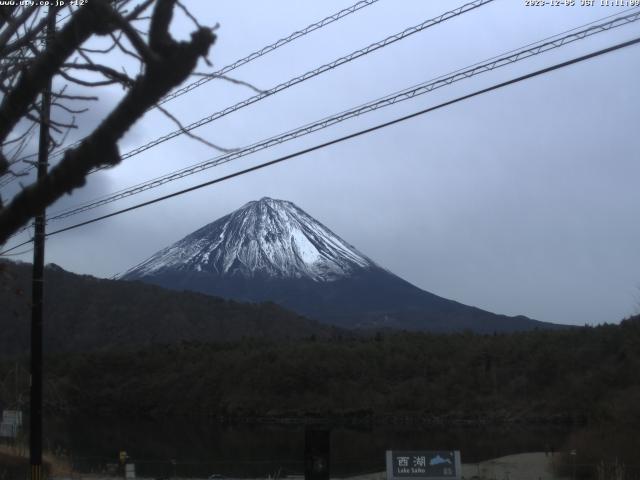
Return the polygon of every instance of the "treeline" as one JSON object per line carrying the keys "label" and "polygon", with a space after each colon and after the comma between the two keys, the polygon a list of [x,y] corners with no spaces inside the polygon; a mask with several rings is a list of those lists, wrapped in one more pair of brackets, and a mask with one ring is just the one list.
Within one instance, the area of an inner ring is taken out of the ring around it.
{"label": "treeline", "polygon": [[[141,283],[101,279],[85,275],[77,275],[50,264],[45,270],[45,284],[43,342],[45,353],[96,351],[127,348],[137,349],[156,344],[178,343],[182,341],[218,342],[238,340],[249,335],[272,339],[287,338],[298,339],[313,335],[329,337],[336,329],[307,319],[272,303],[253,304],[237,302],[186,291],[179,292]],[[9,358],[26,354],[30,346],[31,265],[0,262],[0,358]]]}
{"label": "treeline", "polygon": [[[640,315],[616,325],[497,335],[456,334],[382,333],[366,338],[335,338],[279,342],[250,339],[224,344],[184,343],[172,346],[157,346],[133,352],[113,352],[97,354],[63,354],[46,358],[46,404],[49,411],[109,416],[214,416],[224,418],[344,417],[398,422],[405,416],[431,423],[450,422],[618,422],[640,425]],[[15,365],[11,362],[0,365],[0,376],[7,379]],[[11,382],[5,382],[3,397],[6,402],[13,387]]]}

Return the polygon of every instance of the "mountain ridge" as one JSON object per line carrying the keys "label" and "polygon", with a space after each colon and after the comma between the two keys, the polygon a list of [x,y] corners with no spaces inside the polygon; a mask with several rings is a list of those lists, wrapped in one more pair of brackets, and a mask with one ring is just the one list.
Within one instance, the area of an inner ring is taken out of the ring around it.
{"label": "mountain ridge", "polygon": [[258,276],[262,274],[274,278],[310,278],[316,281],[329,281],[347,275],[355,269],[373,267],[377,265],[335,234],[290,202],[264,197],[260,200],[250,202],[217,220],[202,227],[172,245],[163,249],[122,275],[122,279],[148,276],[168,268],[186,269],[209,272],[224,276]]}
{"label": "mountain ridge", "polygon": [[[195,292],[181,292],[139,282],[127,282],[71,273],[56,265],[50,264],[45,268],[44,327],[44,348],[46,353],[118,350],[148,346],[178,344],[182,342],[231,342],[250,337],[271,340],[300,339],[312,336],[323,338],[346,333],[300,316],[273,303],[245,304]],[[29,330],[31,281],[32,264],[0,261],[0,337],[0,357],[25,354],[29,348]]]}
{"label": "mountain ridge", "polygon": [[159,251],[137,266],[127,271],[121,278],[125,280],[138,280],[172,289],[194,291],[244,301],[272,301],[309,318],[345,328],[387,328],[444,332],[471,330],[484,333],[517,331],[538,328],[559,328],[554,324],[536,321],[523,316],[509,317],[459,303],[420,289],[382,267],[291,202],[264,197],[257,201],[253,201],[197,230],[175,243]]}

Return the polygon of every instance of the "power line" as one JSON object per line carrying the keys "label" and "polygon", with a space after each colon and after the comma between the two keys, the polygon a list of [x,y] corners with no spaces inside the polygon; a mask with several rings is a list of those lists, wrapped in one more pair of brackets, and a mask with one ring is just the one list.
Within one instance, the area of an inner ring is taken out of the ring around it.
{"label": "power line", "polygon": [[324,73],[410,36],[414,34],[492,2],[495,0],[476,0],[466,4],[390,36],[348,54],[278,85],[192,123],[184,127],[159,137],[122,155],[121,159],[123,160],[139,154],[151,148],[227,115],[236,111]]}
{"label": "power line", "polygon": [[[414,34],[487,4],[495,0],[475,0],[468,3],[395,34],[337,59],[273,87],[226,108],[201,119],[186,126],[164,135],[121,155],[121,161],[141,153],[151,148],[199,127],[205,125],[236,111],[317,76],[370,53],[378,50]],[[83,140],[81,140],[64,149],[53,153],[52,157],[60,156],[69,148],[76,146]],[[4,183],[0,182],[0,188],[13,181],[13,177],[9,177]],[[28,167],[18,175],[22,175],[30,171],[32,167]],[[93,169],[89,174],[99,171],[106,167]]]}
{"label": "power line", "polygon": [[236,61],[211,74],[211,76],[202,78],[163,97],[158,103],[160,105],[176,98],[212,80],[217,76],[221,76],[274,50],[288,43],[309,33],[325,26],[378,1],[379,0],[364,0],[310,25],[252,53],[243,58]]}
{"label": "power line", "polygon": [[461,80],[517,62],[601,32],[640,20],[640,10],[635,13],[617,18],[609,22],[599,24],[547,42],[543,40],[534,44],[533,48],[524,47],[453,72],[429,81],[345,111],[273,137],[260,141],[234,152],[222,155],[154,179],[124,189],[76,207],[72,207],[49,217],[51,221],[60,220],[122,199],[208,169],[317,131],[358,116],[419,96]]}
{"label": "power line", "polygon": [[[47,237],[71,230],[144,207],[240,176],[328,147],[408,120],[486,93],[563,68],[627,47],[640,43],[640,36],[631,40],[621,43],[532,72],[476,91],[419,111],[334,139],[278,158],[264,163],[175,192],[126,208],[47,233]],[[1,256],[33,241],[29,240],[0,253]]]}
{"label": "power line", "polygon": [[[361,0],[354,4],[290,34],[268,45],[257,50],[242,58],[237,60],[213,73],[179,89],[167,95],[160,100],[156,105],[161,105],[187,93],[192,90],[212,80],[228,73],[279,48],[314,31],[324,27],[379,1],[380,0]],[[52,158],[58,157],[68,149],[77,147],[85,139],[81,139],[61,149],[51,153]],[[36,167],[30,166],[17,174],[21,176]],[[73,15],[72,12],[57,20],[57,23],[61,22]],[[10,181],[0,182],[0,188],[12,182],[15,177],[11,177]],[[25,156],[25,159],[29,159],[37,154]],[[154,104],[149,110],[156,108]]]}
{"label": "power line", "polygon": [[[219,156],[214,159],[211,159],[171,173],[150,180],[112,193],[105,196],[99,197],[84,203],[76,207],[70,207],[60,212],[53,214],[55,215],[73,210],[75,212],[77,208],[88,206],[93,206],[95,202],[101,201],[105,199],[111,199],[116,195],[123,193],[127,194],[117,199],[123,198],[129,194],[134,194],[139,193],[138,188],[145,186],[149,183],[154,184],[151,188],[156,187],[155,182],[168,178],[171,179],[173,176],[182,172],[190,172],[191,168],[199,166],[207,166],[211,162],[220,158]],[[458,70],[454,71],[431,80],[432,81],[456,74],[480,65],[487,62],[498,59],[502,56],[505,56],[519,51],[531,46],[536,45],[561,36],[607,19],[617,16],[619,14],[615,14],[609,15],[585,24],[559,33],[554,35],[506,52],[489,58]],[[593,28],[598,30],[592,32],[595,33],[619,26],[623,24],[627,21],[629,22],[637,20],[638,17],[634,15],[629,15],[631,16],[618,18],[610,23],[614,25],[602,24]],[[266,141],[278,138],[278,136],[275,136],[261,142],[258,142],[252,145],[257,145]],[[633,10],[637,10],[637,8],[630,8],[620,13],[626,13]],[[361,105],[358,108],[371,104],[372,102]],[[415,87],[410,87],[400,92],[407,91]],[[340,115],[348,112],[348,110],[342,112]],[[376,101],[389,97],[387,96],[377,100]],[[250,147],[245,147],[240,150],[244,150]],[[415,86],[416,87],[425,84],[423,83]],[[133,188],[135,191],[130,192]],[[568,42],[563,42],[561,43],[565,44]],[[101,205],[95,205],[96,207]]]}
{"label": "power line", "polygon": [[[5,256],[9,256],[9,252],[11,252],[16,249],[33,242],[33,238],[30,239],[14,246],[1,252],[0,253],[0,257]],[[27,253],[33,250],[33,246],[26,251],[23,253]],[[10,254],[13,255],[20,255],[18,254]]]}
{"label": "power line", "polygon": [[[19,256],[24,255],[33,251],[33,246],[29,248],[20,252],[10,253],[8,253],[2,252],[0,255],[4,257],[5,256]],[[30,240],[26,243],[30,243],[33,241],[31,240]]]}

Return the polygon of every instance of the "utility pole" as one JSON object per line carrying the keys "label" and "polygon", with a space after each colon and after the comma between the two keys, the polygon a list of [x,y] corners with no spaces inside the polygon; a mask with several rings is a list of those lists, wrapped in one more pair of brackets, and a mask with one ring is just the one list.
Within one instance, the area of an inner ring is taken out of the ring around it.
{"label": "utility pole", "polygon": [[[35,217],[34,245],[32,283],[31,347],[30,412],[30,450],[31,480],[43,480],[42,459],[42,408],[43,362],[42,358],[44,271],[45,241],[45,209],[43,208]],[[48,167],[50,107],[51,103],[51,79],[49,78],[41,94],[41,110],[39,134],[39,145],[37,169],[37,175],[38,181],[46,176]],[[49,7],[46,40],[47,45],[55,29],[56,14],[52,11],[54,7]]]}

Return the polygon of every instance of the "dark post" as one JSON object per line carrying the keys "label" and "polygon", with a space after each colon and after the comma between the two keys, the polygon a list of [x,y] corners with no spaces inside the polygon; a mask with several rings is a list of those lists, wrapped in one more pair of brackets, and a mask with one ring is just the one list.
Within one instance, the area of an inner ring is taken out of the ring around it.
{"label": "dark post", "polygon": [[[31,480],[42,480],[43,476],[42,465],[42,387],[43,383],[42,338],[43,306],[44,280],[45,214],[44,208],[35,218],[34,246],[32,284],[31,348],[30,414],[30,450]],[[46,175],[48,164],[49,134],[49,126],[51,95],[51,78],[41,93],[41,110],[37,172],[37,178],[41,179]],[[55,29],[55,22],[56,16],[49,13],[49,20],[47,26],[47,36],[51,35]]]}
{"label": "dark post", "polygon": [[329,480],[330,476],[330,429],[325,427],[307,426],[305,430],[305,480]]}

